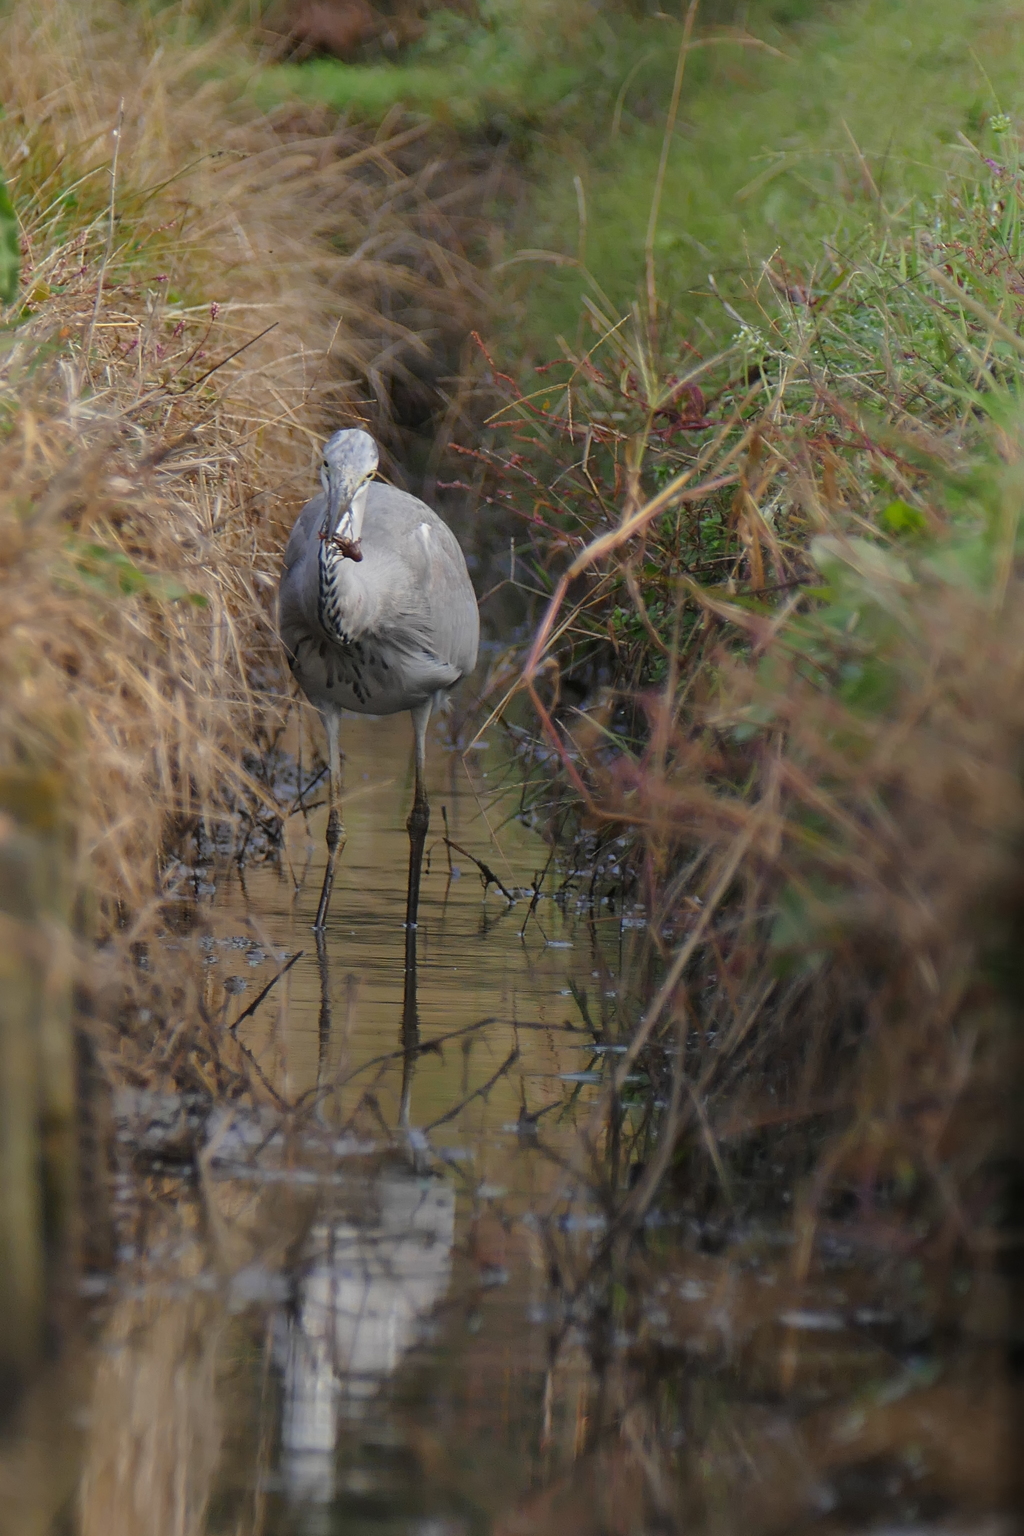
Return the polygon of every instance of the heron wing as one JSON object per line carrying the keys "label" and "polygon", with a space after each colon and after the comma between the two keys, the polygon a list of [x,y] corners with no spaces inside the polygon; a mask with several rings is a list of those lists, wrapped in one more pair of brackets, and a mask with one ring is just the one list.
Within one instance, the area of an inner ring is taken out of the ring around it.
{"label": "heron wing", "polygon": [[459,542],[445,522],[419,499],[376,482],[368,495],[363,533],[368,580],[372,580],[384,596],[378,610],[381,630],[386,627],[405,649],[430,655],[449,679],[434,686],[450,687],[475,666],[479,633],[479,617],[475,595]]}

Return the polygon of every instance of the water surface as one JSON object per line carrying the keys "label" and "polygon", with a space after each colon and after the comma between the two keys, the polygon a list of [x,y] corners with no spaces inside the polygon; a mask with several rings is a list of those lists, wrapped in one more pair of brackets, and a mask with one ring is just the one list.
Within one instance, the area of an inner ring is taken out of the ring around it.
{"label": "water surface", "polygon": [[[0,1452],[0,1532],[14,1536],[308,1536],[356,1532],[417,1536],[694,1529],[707,1533],[853,1532],[876,1525],[997,1531],[1005,1393],[992,1361],[1000,1336],[999,1285],[978,1293],[974,1331],[943,1357],[913,1328],[911,1263],[833,1245],[797,1284],[788,1229],[766,1218],[722,1241],[667,1205],[655,1208],[629,1260],[608,1240],[616,1195],[604,1122],[594,1118],[604,1072],[621,1047],[620,1021],[636,1020],[636,915],[586,907],[586,874],[551,868],[545,841],[515,819],[515,774],[495,747],[463,756],[433,741],[430,756],[432,823],[421,904],[415,1009],[403,972],[409,726],[405,718],[348,723],[347,836],[324,945],[310,931],[322,874],[324,810],[291,818],[281,860],[203,874],[197,927],[168,928],[162,943],[175,964],[200,968],[208,1016],[245,1046],[256,1098],[182,1101],[141,1088],[118,1096],[117,1266],[85,1279],[82,1324],[35,1388]],[[484,887],[471,855],[489,866],[516,901]],[[531,910],[530,889],[545,868],[544,898]],[[442,805],[457,853],[444,847]]]}

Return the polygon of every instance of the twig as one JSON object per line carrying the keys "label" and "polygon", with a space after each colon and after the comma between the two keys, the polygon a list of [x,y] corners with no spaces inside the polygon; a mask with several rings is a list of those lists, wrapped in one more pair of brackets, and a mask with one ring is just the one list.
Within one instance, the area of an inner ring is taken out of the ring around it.
{"label": "twig", "polygon": [[[236,1038],[235,1044],[249,1062],[263,1086],[273,1099],[277,1107],[284,1114],[291,1112],[291,1107],[271,1082],[261,1067],[254,1054],[244,1042]],[[270,1138],[269,1134],[261,1146],[254,1151],[253,1157],[257,1156]]]}
{"label": "twig", "polygon": [[324,778],[328,768],[324,766],[314,774],[300,791],[298,795],[289,808],[286,814],[288,819],[298,811],[306,812],[309,808],[304,803],[305,796]]}
{"label": "twig", "polygon": [[248,340],[210,368],[182,390],[175,392],[176,397],[196,389],[214,373],[252,346],[276,328],[280,322],[276,321]]}
{"label": "twig", "polygon": [[657,297],[655,273],[654,247],[666,169],[676,122],[686,60],[693,28],[700,0],[691,0],[686,15],[678,56],[672,96],[666,121],[649,218],[645,244],[645,255],[648,310],[648,323],[653,326],[657,313]]}
{"label": "twig", "polygon": [[278,326],[279,321],[272,324],[248,340],[206,371],[190,384],[177,391],[169,391],[162,385],[143,396],[122,413],[126,417],[158,398],[178,399],[195,389],[210,377],[250,347],[254,345]]}
{"label": "twig", "polygon": [[234,1032],[245,1019],[252,1016],[275,985],[292,967],[305,952],[300,950],[296,952],[262,990],[253,1002],[245,1009],[239,1015],[229,1028],[229,1032]]}
{"label": "twig", "polygon": [[484,882],[485,895],[489,884],[493,882],[501,892],[510,905],[514,905],[517,898],[512,895],[489,866],[456,842],[445,836],[444,841],[449,850],[454,850],[470,860],[476,865]]}
{"label": "twig", "polygon": [[423,1134],[426,1134],[456,1117],[476,1098],[486,1095],[502,1076],[507,1073],[518,1058],[520,1053],[517,1046],[510,1053],[504,1062],[486,1082],[472,1092],[458,1104],[434,1121],[423,1128]]}
{"label": "twig", "polygon": [[99,272],[93,309],[83,347],[82,366],[78,383],[80,388],[85,378],[89,373],[89,359],[95,330],[101,305],[106,271],[112,254],[115,228],[116,208],[115,202],[117,169],[124,112],[124,97],[119,102],[117,121],[113,134],[114,144],[110,174],[110,192],[107,241]]}
{"label": "twig", "polygon": [[549,856],[544,868],[539,874],[534,875],[532,896],[528,910],[519,934],[520,941],[524,939],[526,928],[531,917],[535,913],[541,894],[542,886],[555,855],[555,850],[559,845],[559,839],[553,839]]}

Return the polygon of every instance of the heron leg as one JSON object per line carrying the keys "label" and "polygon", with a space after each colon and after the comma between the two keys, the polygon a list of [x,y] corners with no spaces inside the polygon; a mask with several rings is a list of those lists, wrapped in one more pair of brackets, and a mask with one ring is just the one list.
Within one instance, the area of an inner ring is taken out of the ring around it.
{"label": "heron leg", "polygon": [[345,831],[341,814],[342,790],[342,756],[340,748],[340,714],[333,710],[325,711],[323,716],[328,742],[329,766],[329,812],[326,836],[327,861],[314,929],[320,932],[325,926],[334,881],[337,859],[345,841]]}
{"label": "heron leg", "polygon": [[415,755],[415,788],[413,805],[407,821],[410,844],[409,870],[406,915],[406,950],[405,965],[407,977],[414,974],[416,966],[416,939],[418,906],[424,847],[429,823],[429,806],[426,793],[424,769],[426,733],[433,701],[429,700],[410,711],[414,729]]}
{"label": "heron leg", "polygon": [[332,1013],[330,989],[330,973],[325,934],[322,928],[316,928],[316,942],[320,988],[320,1005],[318,1023],[318,1038],[319,1042],[316,1087],[320,1088],[326,1065],[332,1029]]}

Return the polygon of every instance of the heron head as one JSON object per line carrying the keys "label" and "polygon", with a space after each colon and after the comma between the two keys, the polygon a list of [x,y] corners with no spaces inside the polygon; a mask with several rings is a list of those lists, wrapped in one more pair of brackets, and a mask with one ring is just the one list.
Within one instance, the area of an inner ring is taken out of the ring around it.
{"label": "heron head", "polygon": [[332,542],[345,557],[358,561],[362,558],[359,545],[368,485],[376,471],[379,460],[378,449],[372,437],[362,429],[347,429],[334,433],[324,446],[320,478],[327,498],[321,537]]}

